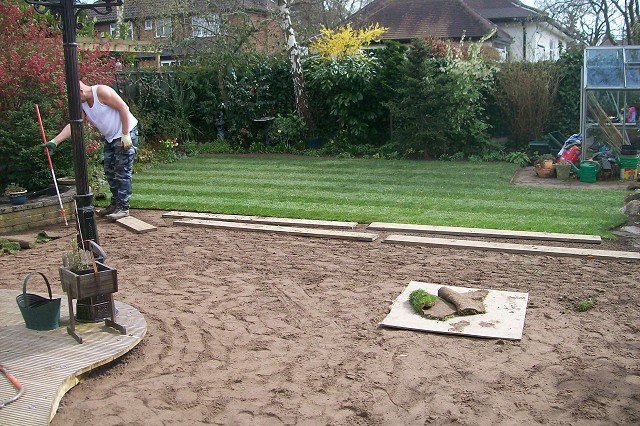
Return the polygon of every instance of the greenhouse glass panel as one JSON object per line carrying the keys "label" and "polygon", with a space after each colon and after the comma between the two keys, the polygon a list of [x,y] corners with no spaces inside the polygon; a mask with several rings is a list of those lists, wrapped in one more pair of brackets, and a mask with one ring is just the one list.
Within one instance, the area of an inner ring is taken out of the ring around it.
{"label": "greenhouse glass panel", "polygon": [[587,87],[614,88],[619,88],[624,87],[624,64],[623,60],[622,49],[603,49],[601,50],[587,50],[586,66],[587,70]]}
{"label": "greenhouse glass panel", "polygon": [[640,65],[628,65],[626,71],[627,88],[640,88]]}
{"label": "greenhouse glass panel", "polygon": [[626,48],[625,51],[625,62],[628,63],[635,63],[640,64],[640,48]]}

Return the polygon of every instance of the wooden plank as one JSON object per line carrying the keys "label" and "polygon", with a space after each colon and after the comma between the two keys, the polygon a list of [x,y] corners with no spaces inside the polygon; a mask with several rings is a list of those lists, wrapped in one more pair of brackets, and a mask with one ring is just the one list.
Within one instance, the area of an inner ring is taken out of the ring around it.
{"label": "wooden plank", "polygon": [[508,253],[527,254],[532,254],[552,256],[581,257],[614,260],[640,260],[640,253],[634,252],[629,252],[561,247],[553,246],[542,246],[522,244],[502,243],[495,243],[479,241],[422,237],[393,234],[391,234],[382,242],[405,245],[413,245],[433,247],[488,250]]}
{"label": "wooden plank", "polygon": [[269,217],[219,214],[191,212],[187,212],[171,211],[162,215],[163,218],[168,218],[183,219],[187,218],[211,220],[245,223],[253,223],[283,226],[297,226],[315,228],[340,229],[356,229],[357,222],[328,221],[322,220],[301,219]]}
{"label": "wooden plank", "polygon": [[287,235],[340,239],[356,241],[365,241],[370,242],[375,240],[378,236],[377,234],[336,230],[309,228],[270,225],[247,223],[241,223],[220,221],[196,219],[186,219],[182,220],[177,220],[172,223],[179,225],[195,227],[204,227],[242,231],[248,231],[287,234]]}
{"label": "wooden plank", "polygon": [[602,241],[600,236],[593,235],[573,234],[551,233],[523,231],[517,231],[490,229],[476,228],[454,227],[423,225],[377,222],[373,222],[366,228],[376,230],[402,232],[428,233],[439,234],[482,237],[486,237],[516,239],[528,239],[548,241],[573,242],[595,244],[600,244]]}
{"label": "wooden plank", "polygon": [[128,229],[134,232],[139,233],[143,233],[153,231],[158,228],[145,222],[132,216],[128,216],[117,220],[116,222]]}

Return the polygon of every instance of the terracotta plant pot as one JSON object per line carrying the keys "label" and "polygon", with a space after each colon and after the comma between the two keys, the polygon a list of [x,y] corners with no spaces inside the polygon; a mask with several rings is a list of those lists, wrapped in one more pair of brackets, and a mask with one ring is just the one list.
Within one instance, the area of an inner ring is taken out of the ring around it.
{"label": "terracotta plant pot", "polygon": [[549,178],[554,176],[555,172],[555,166],[552,160],[545,160],[543,163],[535,165],[534,169],[537,176],[543,178]]}

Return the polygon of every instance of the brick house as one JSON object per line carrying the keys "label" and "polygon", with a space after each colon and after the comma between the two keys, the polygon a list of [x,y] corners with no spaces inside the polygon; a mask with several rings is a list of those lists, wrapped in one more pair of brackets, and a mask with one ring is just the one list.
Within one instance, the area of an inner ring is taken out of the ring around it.
{"label": "brick house", "polygon": [[532,7],[527,6],[516,0],[375,0],[350,17],[349,21],[355,27],[360,28],[376,23],[389,29],[387,33],[383,34],[382,39],[391,40],[407,43],[414,38],[425,38],[429,37],[457,41],[463,37],[468,40],[478,40],[495,30],[495,34],[485,43],[499,51],[503,59],[534,61],[549,59],[557,59],[563,48],[575,42],[575,38],[558,24],[542,12]]}
{"label": "brick house", "polygon": [[[215,41],[219,37],[231,38],[241,32],[245,39],[243,49],[258,52],[271,52],[279,49],[283,42],[283,34],[277,22],[273,20],[275,5],[271,0],[231,0],[215,3],[204,0],[125,0],[123,4],[104,16],[90,11],[89,18],[95,19],[94,36],[104,40],[113,39],[114,51],[135,52],[140,64],[164,66],[179,62],[185,51],[193,51]],[[118,46],[128,46],[127,50],[119,50]]]}

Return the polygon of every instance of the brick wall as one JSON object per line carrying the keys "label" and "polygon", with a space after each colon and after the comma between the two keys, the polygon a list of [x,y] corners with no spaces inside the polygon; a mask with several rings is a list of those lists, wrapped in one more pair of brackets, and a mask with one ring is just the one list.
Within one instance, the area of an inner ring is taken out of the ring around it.
{"label": "brick wall", "polygon": [[[41,199],[35,200],[18,206],[6,205],[0,205],[0,235],[12,232],[27,230],[56,224],[65,223],[60,213],[58,201],[56,197],[46,197]],[[68,222],[72,223],[75,219],[73,198],[72,195],[63,195],[62,200]]]}

